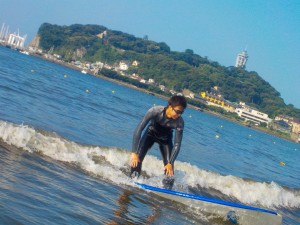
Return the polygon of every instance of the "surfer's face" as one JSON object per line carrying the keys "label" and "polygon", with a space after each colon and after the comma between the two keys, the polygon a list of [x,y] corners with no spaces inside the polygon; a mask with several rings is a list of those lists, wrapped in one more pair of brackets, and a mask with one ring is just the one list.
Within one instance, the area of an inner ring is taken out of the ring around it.
{"label": "surfer's face", "polygon": [[181,106],[175,106],[169,105],[166,111],[166,116],[169,118],[176,119],[180,117],[183,113],[184,112],[184,108]]}

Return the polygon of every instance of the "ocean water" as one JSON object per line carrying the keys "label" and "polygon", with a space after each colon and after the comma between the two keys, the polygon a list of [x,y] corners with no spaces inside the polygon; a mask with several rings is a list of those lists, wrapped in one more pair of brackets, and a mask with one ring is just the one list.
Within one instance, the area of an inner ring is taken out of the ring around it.
{"label": "ocean water", "polygon": [[[132,136],[135,127],[148,109],[155,105],[167,105],[165,100],[92,76],[5,48],[0,46],[0,224],[229,224],[222,220],[218,220],[193,208],[170,201],[138,188],[128,176]],[[300,224],[300,145],[231,122],[193,109],[188,108],[184,114],[185,128],[181,151],[175,163],[175,179],[174,190],[197,194],[204,196],[263,208],[278,212],[283,218],[283,224],[293,225]],[[145,174],[139,181],[153,186],[162,187],[163,165],[158,148],[155,144],[146,157],[143,166]]]}

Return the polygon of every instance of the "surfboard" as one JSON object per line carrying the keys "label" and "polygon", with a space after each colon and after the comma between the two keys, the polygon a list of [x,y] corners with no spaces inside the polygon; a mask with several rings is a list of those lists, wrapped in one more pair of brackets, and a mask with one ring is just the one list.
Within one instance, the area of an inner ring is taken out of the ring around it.
{"label": "surfboard", "polygon": [[224,221],[228,221],[230,224],[249,225],[261,225],[265,224],[280,225],[282,224],[282,216],[276,212],[270,210],[236,203],[219,200],[196,195],[160,188],[136,182],[134,183],[141,188],[154,193],[162,197],[193,207],[199,208],[203,212],[209,214],[213,214],[221,217]]}

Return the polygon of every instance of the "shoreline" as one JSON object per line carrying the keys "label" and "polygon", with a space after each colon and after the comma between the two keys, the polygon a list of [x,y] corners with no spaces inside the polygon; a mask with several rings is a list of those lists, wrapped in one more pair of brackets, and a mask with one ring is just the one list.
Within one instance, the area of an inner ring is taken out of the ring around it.
{"label": "shoreline", "polygon": [[[107,77],[103,75],[99,74],[94,74],[90,71],[87,71],[86,75],[88,75],[108,81],[119,84],[119,85],[127,87],[147,94],[151,94],[152,95],[160,98],[165,100],[169,99],[166,96],[137,87],[135,85]],[[188,108],[192,108],[201,113],[206,113],[213,116],[241,125],[246,127],[246,124],[241,123],[235,120],[212,111],[206,110],[190,104],[188,104]],[[30,56],[36,57],[46,61],[73,69],[80,72],[83,70],[69,63],[63,61],[59,61],[54,59],[47,58],[41,55],[35,54],[30,54]],[[252,129],[253,129],[270,135],[279,138],[289,141],[293,143],[299,144],[291,139],[283,137],[274,133],[270,131],[267,131],[258,127],[254,127],[252,126],[247,128]]]}

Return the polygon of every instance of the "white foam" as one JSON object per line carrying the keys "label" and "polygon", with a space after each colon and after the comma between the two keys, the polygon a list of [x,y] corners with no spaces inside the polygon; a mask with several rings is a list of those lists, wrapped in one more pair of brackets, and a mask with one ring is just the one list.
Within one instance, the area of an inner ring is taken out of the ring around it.
{"label": "white foam", "polygon": [[[65,139],[55,134],[45,134],[25,125],[16,125],[8,122],[0,121],[0,138],[6,143],[30,152],[40,152],[56,160],[67,162],[74,163],[84,170],[94,174],[117,184],[121,184],[132,185],[133,183],[121,170],[128,168],[130,155],[129,151],[124,150],[111,147],[89,146],[85,146]],[[176,179],[175,186],[180,187],[181,190],[187,190],[188,186],[205,188],[218,190],[225,195],[236,198],[242,203],[252,205],[258,205],[269,208],[278,207],[291,207],[300,208],[300,192],[287,190],[275,183],[268,183],[251,181],[247,181],[240,178],[229,175],[225,176],[201,169],[188,163],[176,161]],[[143,170],[152,178],[147,178],[143,177],[139,178],[139,182],[162,187],[163,167],[162,161],[151,155],[147,155],[143,164]],[[104,158],[105,160],[94,160],[95,157]]]}
{"label": "white foam", "polygon": [[263,182],[247,181],[241,178],[229,175],[225,176],[215,173],[208,171],[203,170],[199,168],[188,163],[177,162],[176,165],[177,170],[185,172],[184,181],[187,184],[193,187],[197,187],[198,185],[203,188],[211,189],[215,189],[228,196],[233,197],[237,199],[241,202],[245,204],[256,205],[260,205],[264,207],[272,208],[277,207],[281,207],[300,208],[300,195],[299,191],[290,191],[285,189],[279,185],[274,182],[269,183]]}

